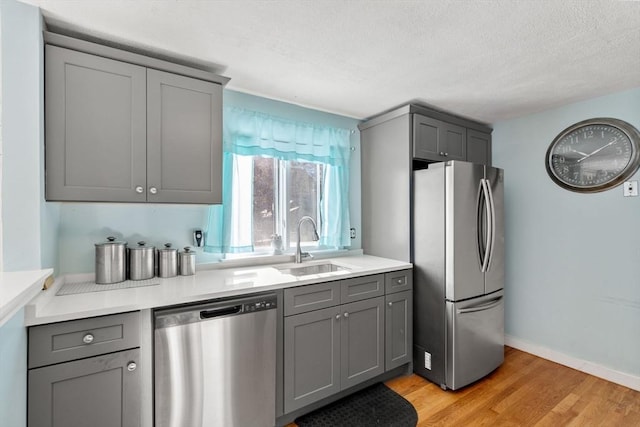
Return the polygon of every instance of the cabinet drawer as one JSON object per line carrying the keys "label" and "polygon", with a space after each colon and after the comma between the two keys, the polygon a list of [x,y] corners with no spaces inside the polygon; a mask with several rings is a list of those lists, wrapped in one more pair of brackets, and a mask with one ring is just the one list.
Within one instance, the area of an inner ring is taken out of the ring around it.
{"label": "cabinet drawer", "polygon": [[132,348],[139,346],[140,336],[140,322],[139,311],[121,314],[84,319],[38,326],[29,328],[29,350],[28,365],[29,369],[96,355]]}
{"label": "cabinet drawer", "polygon": [[334,306],[340,304],[340,281],[329,282],[286,289],[284,291],[284,315],[287,316]]}
{"label": "cabinet drawer", "polygon": [[388,294],[412,289],[412,270],[404,270],[388,273],[385,274],[385,293]]}
{"label": "cabinet drawer", "polygon": [[384,275],[380,274],[378,275],[366,276],[343,280],[341,286],[341,302],[343,304],[379,296],[384,295]]}

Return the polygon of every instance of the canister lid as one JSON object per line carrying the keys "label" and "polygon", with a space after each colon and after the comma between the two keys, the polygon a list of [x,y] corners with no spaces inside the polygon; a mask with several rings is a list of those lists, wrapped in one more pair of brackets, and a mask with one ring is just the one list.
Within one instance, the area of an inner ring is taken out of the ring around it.
{"label": "canister lid", "polygon": [[119,245],[127,245],[127,242],[120,241],[116,241],[116,238],[112,236],[108,236],[106,242],[95,243],[95,246],[100,246]]}
{"label": "canister lid", "polygon": [[195,252],[192,251],[191,247],[188,246],[183,248],[184,250],[185,251],[180,253],[187,254],[194,254],[195,256]]}
{"label": "canister lid", "polygon": [[156,249],[152,246],[147,246],[145,241],[140,241],[138,242],[137,243],[138,247],[132,247],[128,249],[131,250],[142,250],[145,251],[152,250]]}
{"label": "canister lid", "polygon": [[164,248],[160,248],[159,247],[158,252],[175,252],[179,251],[175,248],[171,248],[172,244],[170,243],[165,243],[164,246]]}

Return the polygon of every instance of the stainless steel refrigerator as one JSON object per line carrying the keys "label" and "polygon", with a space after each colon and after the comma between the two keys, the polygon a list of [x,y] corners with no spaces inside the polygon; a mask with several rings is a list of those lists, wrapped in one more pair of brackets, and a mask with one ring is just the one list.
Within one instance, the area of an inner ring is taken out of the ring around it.
{"label": "stainless steel refrigerator", "polygon": [[485,376],[497,368],[504,361],[504,297],[503,170],[465,162],[451,161],[429,165],[428,169],[413,171],[412,261],[414,265],[414,371],[444,388],[456,390]]}

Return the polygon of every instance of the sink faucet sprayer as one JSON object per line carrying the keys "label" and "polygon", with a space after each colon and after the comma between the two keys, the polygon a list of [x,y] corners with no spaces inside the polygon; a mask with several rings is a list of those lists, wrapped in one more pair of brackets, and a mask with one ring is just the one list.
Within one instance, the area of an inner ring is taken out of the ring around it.
{"label": "sink faucet sprayer", "polygon": [[318,242],[319,238],[317,231],[317,226],[315,221],[312,217],[308,216],[303,216],[299,221],[297,227],[297,242],[295,258],[295,263],[301,263],[303,257],[312,257],[312,255],[307,252],[301,252],[300,240],[301,232],[300,233],[301,224],[306,220],[310,221],[313,227],[313,240]]}

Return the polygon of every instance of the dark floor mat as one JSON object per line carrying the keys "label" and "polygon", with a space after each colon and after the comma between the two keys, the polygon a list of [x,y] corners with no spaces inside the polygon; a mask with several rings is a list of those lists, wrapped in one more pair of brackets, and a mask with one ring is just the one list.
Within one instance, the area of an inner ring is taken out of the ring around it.
{"label": "dark floor mat", "polygon": [[409,402],[382,383],[374,385],[301,417],[294,421],[300,427],[367,427],[374,426],[397,427],[415,427],[418,419],[417,412]]}

